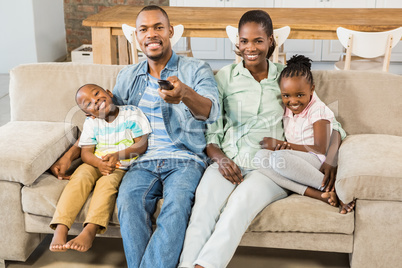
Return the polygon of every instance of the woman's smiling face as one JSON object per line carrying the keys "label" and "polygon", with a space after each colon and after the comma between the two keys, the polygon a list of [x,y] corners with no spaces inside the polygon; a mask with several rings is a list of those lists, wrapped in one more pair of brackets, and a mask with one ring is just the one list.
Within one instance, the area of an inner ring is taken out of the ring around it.
{"label": "woman's smiling face", "polygon": [[248,22],[241,26],[239,33],[239,50],[242,57],[246,66],[253,66],[261,64],[266,61],[266,55],[267,57],[269,47],[272,45],[273,36],[268,37],[267,34],[262,25],[254,22]]}

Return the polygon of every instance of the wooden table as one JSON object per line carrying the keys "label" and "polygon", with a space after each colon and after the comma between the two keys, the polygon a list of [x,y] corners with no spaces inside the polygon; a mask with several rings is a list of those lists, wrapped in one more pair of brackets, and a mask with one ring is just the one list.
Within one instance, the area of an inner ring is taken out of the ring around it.
{"label": "wooden table", "polygon": [[[325,8],[261,8],[269,13],[273,21],[274,28],[279,28],[287,25],[291,27],[290,39],[314,39],[333,40],[337,39],[336,30],[339,26],[359,31],[384,31],[394,29],[402,26],[402,9],[353,9]],[[104,64],[117,64],[117,54],[116,35],[120,41],[125,41],[121,27],[125,23],[135,27],[136,16],[143,6],[124,6],[118,5],[91,16],[83,21],[83,25],[92,27],[93,63]],[[247,11],[256,8],[235,8],[223,7],[219,8],[209,7],[163,7],[168,14],[172,25],[182,24],[185,29],[183,37],[227,37],[225,29],[227,25],[237,26],[240,17]]]}

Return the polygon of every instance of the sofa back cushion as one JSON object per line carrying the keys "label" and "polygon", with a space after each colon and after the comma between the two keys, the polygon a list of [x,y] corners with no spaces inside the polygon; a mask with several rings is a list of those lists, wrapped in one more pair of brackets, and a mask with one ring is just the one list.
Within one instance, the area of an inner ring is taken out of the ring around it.
{"label": "sofa back cushion", "polygon": [[11,116],[11,121],[36,121],[65,122],[76,126],[77,124],[81,130],[85,115],[77,106],[75,100],[75,94],[78,88],[83,85],[89,83],[94,83],[106,89],[113,90],[113,89],[118,72],[125,66],[109,65],[101,65],[77,63],[41,63],[37,64],[31,64],[21,65],[10,71],[10,94]]}
{"label": "sofa back cushion", "polygon": [[402,136],[402,113],[399,112],[400,104],[402,97],[402,76],[388,73],[378,72],[350,71],[334,71],[313,71],[317,94],[331,109],[335,114],[342,126],[349,135],[356,134],[385,134]]}
{"label": "sofa back cushion", "polygon": [[[41,63],[22,65],[15,68],[10,72],[10,91],[11,117],[12,121],[45,121],[70,123],[77,126],[81,129],[85,114],[76,106],[75,99],[76,90],[81,86],[88,83],[94,83],[112,91],[118,72],[125,66],[72,63]],[[333,111],[348,134],[385,134],[402,136],[402,115],[399,111],[399,103],[402,98],[402,76],[379,72],[349,71],[337,71],[313,71],[317,94]]]}

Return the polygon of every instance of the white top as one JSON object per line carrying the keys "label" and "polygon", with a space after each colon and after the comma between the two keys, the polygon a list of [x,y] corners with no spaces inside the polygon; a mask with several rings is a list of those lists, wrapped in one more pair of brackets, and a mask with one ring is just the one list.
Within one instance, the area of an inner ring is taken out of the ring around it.
{"label": "white top", "polygon": [[[83,126],[83,131],[80,138],[79,144],[80,148],[84,145],[96,145],[95,154],[99,158],[108,154],[117,152],[127,148],[134,144],[134,138],[136,138],[146,134],[151,133],[151,128],[147,118],[141,110],[134,106],[129,105],[125,106],[119,106],[119,115],[110,123],[103,119],[87,117]],[[136,158],[121,160],[121,169],[127,169]]]}
{"label": "white top", "polygon": [[[302,112],[298,114],[294,114],[290,109],[286,108],[283,118],[284,130],[286,139],[288,142],[300,145],[314,145],[314,134],[313,125],[316,121],[321,120],[327,120],[331,122],[330,127],[330,135],[332,132],[332,122],[334,118],[334,114],[322,101],[317,98],[316,94],[314,94],[310,102]],[[321,161],[321,162],[325,162],[325,155],[320,154],[316,154]]]}

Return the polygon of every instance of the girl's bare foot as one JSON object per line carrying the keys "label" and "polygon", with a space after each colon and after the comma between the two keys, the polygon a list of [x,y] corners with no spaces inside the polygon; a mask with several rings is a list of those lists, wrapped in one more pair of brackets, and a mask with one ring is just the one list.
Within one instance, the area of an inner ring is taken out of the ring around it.
{"label": "girl's bare foot", "polygon": [[195,265],[194,268],[204,268],[204,267],[199,265]]}
{"label": "girl's bare foot", "polygon": [[337,207],[339,204],[337,196],[335,192],[322,192],[318,190],[311,187],[307,187],[306,191],[305,191],[304,195],[310,197],[320,200],[333,206]]}
{"label": "girl's bare foot", "polygon": [[66,243],[68,231],[68,227],[62,224],[58,224],[55,230],[51,243],[50,242],[49,250],[55,252],[65,252],[67,249],[63,247]]}
{"label": "girl's bare foot", "polygon": [[346,204],[339,200],[340,204],[340,213],[342,214],[346,214],[352,211],[355,205],[355,201],[349,202],[351,203]]}
{"label": "girl's bare foot", "polygon": [[67,249],[71,249],[82,252],[86,252],[88,250],[92,247],[92,243],[95,238],[97,231],[99,228],[99,226],[94,224],[88,223],[79,235],[65,244],[65,248]]}
{"label": "girl's bare foot", "polygon": [[321,197],[325,200],[332,206],[337,207],[339,205],[339,201],[335,192],[333,191],[329,192],[325,192],[321,194]]}

